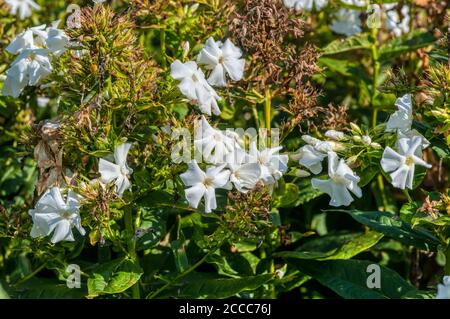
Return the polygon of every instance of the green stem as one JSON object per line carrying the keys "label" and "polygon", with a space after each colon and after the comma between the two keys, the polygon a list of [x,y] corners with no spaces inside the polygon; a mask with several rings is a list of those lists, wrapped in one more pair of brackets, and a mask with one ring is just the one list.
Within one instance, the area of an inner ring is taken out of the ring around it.
{"label": "green stem", "polygon": [[410,204],[411,202],[412,204],[413,200],[410,195],[408,190],[406,189],[404,189],[403,192],[407,199]]}
{"label": "green stem", "polygon": [[[138,258],[136,252],[136,241],[134,240],[134,236],[135,230],[133,224],[133,220],[132,207],[126,207],[124,215],[124,219],[127,239],[127,245],[128,253],[129,257],[134,261],[132,262],[138,263]],[[132,299],[140,299],[140,294],[139,281],[132,288]]]}
{"label": "green stem", "polygon": [[375,127],[377,123],[377,119],[378,111],[375,107],[375,100],[377,92],[377,87],[379,79],[380,67],[379,59],[378,44],[379,46],[378,39],[378,33],[377,28],[372,28],[372,37],[374,38],[374,42],[371,47],[373,67],[372,90],[370,100],[370,105],[373,111],[372,126]]}
{"label": "green stem", "polygon": [[196,263],[189,268],[185,271],[176,276],[176,277],[154,292],[148,295],[147,295],[146,299],[153,299],[163,291],[171,286],[187,275],[193,271],[198,267],[205,262],[208,257],[216,252],[222,245],[224,243],[226,239],[224,239],[214,248],[210,250],[207,254]]}
{"label": "green stem", "polygon": [[271,132],[271,92],[270,87],[268,84],[265,88],[265,109],[264,107],[265,113],[265,120],[267,131],[267,142],[268,142],[267,146],[270,147],[271,142],[270,138]]}
{"label": "green stem", "polygon": [[381,193],[382,201],[384,209],[384,211],[388,211],[388,203],[387,196],[385,190],[384,180],[382,175],[381,174],[377,176],[378,184]]}
{"label": "green stem", "polygon": [[31,273],[23,278],[19,281],[14,284],[15,288],[16,287],[22,284],[30,279],[40,272],[46,265],[46,263],[44,263]]}
{"label": "green stem", "polygon": [[162,67],[165,68],[166,68],[167,64],[166,55],[166,35],[165,28],[162,28],[160,31],[160,47],[162,59]]}
{"label": "green stem", "polygon": [[444,274],[448,276],[450,275],[450,245],[448,245],[446,250],[445,257],[446,255],[446,260],[444,268]]}
{"label": "green stem", "polygon": [[[372,109],[373,113],[372,118],[372,127],[374,128],[377,126],[378,110],[375,106],[375,102],[377,94],[377,87],[379,79],[380,68],[379,57],[378,44],[379,46],[378,39],[378,29],[374,26],[371,31],[374,41],[371,48],[372,55],[373,69],[372,90],[370,98],[370,105]],[[383,206],[385,211],[389,210],[388,209],[388,204],[383,177],[382,175],[378,175],[377,180],[378,185],[381,195]]]}

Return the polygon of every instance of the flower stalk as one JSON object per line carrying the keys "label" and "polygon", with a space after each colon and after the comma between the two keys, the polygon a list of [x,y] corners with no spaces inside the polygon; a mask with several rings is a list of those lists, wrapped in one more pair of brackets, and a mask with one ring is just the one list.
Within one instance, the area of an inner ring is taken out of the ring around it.
{"label": "flower stalk", "polygon": [[266,84],[265,91],[265,106],[264,110],[265,114],[265,122],[267,130],[267,146],[270,147],[271,143],[271,93],[270,86]]}

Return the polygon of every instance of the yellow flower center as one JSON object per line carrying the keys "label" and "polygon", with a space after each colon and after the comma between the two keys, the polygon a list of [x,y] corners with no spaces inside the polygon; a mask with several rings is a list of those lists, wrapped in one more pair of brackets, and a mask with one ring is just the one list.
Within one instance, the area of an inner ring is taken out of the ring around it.
{"label": "yellow flower center", "polygon": [[27,59],[30,61],[33,61],[35,59],[36,55],[35,53],[31,53],[28,57]]}
{"label": "yellow flower center", "polygon": [[219,57],[219,62],[220,64],[224,64],[225,60],[226,59],[222,56]]}
{"label": "yellow flower center", "polygon": [[213,184],[213,180],[211,178],[207,177],[206,177],[204,181],[204,185],[207,187],[211,187]]}
{"label": "yellow flower center", "polygon": [[334,176],[331,176],[331,179],[337,184],[346,184],[347,180],[344,177],[336,175],[332,175]]}
{"label": "yellow flower center", "polygon": [[70,219],[71,215],[72,215],[70,211],[66,210],[62,213],[62,217],[65,219]]}
{"label": "yellow flower center", "polygon": [[414,161],[412,156],[407,156],[405,160],[405,164],[408,166],[412,166],[414,165]]}

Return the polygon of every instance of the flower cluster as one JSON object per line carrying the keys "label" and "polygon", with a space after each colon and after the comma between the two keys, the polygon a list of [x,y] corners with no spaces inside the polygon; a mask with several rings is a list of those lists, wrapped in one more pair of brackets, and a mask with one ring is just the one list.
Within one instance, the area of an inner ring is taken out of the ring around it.
{"label": "flower cluster", "polygon": [[[363,0],[340,0],[343,4],[361,8],[360,9],[340,8],[333,14],[333,18],[329,28],[336,33],[350,36],[362,32],[362,22],[360,17],[363,9],[369,5],[369,1]],[[398,3],[387,3],[379,7],[372,8],[374,10],[373,14],[375,19],[384,21],[384,26],[395,35],[399,36],[405,33],[409,32],[409,21],[410,23],[409,9],[409,5],[401,5],[400,15],[397,9]],[[299,10],[311,11],[314,9],[319,11],[326,7],[328,3],[328,0],[284,0],[285,6],[291,9]],[[371,23],[378,23],[378,21],[371,21]]]}
{"label": "flower cluster", "polygon": [[[322,173],[324,159],[328,158],[328,180],[313,178],[311,182],[313,187],[331,196],[330,206],[348,206],[353,200],[350,192],[359,197],[363,196],[357,182],[361,180],[349,166],[354,160],[355,155],[347,159],[340,159],[337,153],[345,153],[346,149],[356,142],[372,149],[381,149],[381,144],[373,142],[371,137],[367,135],[349,137],[341,131],[329,130],[324,134],[329,140],[323,141],[308,135],[301,136],[305,143],[293,157],[303,166],[307,168],[311,173],[316,175]],[[412,128],[413,119],[412,106],[412,98],[409,93],[397,99],[395,104],[398,109],[389,118],[384,129],[387,134],[396,133],[396,141],[395,150],[387,145],[382,154],[380,165],[384,172],[389,173],[392,185],[397,188],[403,189],[408,188],[412,190],[416,165],[428,168],[432,167],[422,159],[422,151],[430,145],[429,141],[416,130]]]}
{"label": "flower cluster", "polygon": [[[53,232],[52,243],[56,243],[60,241],[73,241],[74,239],[72,231],[73,227],[77,228],[80,234],[84,235],[85,231],[81,225],[81,218],[79,214],[81,196],[71,190],[68,191],[66,203],[64,201],[61,194],[62,189],[58,187],[51,187],[42,196],[36,204],[35,208],[30,210],[29,213],[33,220],[33,227],[30,234],[32,238],[47,236]],[[112,161],[108,158],[102,158],[99,162],[99,168],[100,178],[92,180],[91,183],[99,183],[102,188],[105,184],[114,183],[117,195],[121,198],[125,190],[131,187],[129,177],[133,171],[127,164],[127,154],[132,144],[127,143],[119,145],[115,148]]]}
{"label": "flower cluster", "polygon": [[23,20],[28,17],[32,16],[32,11],[33,9],[38,10],[40,10],[40,7],[35,1],[31,0],[5,0],[7,4],[10,8],[10,15],[14,15],[18,14],[20,19]]}
{"label": "flower cluster", "polygon": [[325,158],[328,158],[328,179],[325,180],[317,178],[312,178],[311,183],[313,187],[327,194],[331,197],[330,206],[348,206],[353,200],[350,191],[359,198],[363,195],[358,183],[360,179],[351,169],[344,160],[339,158],[336,151],[341,150],[342,146],[338,141],[344,139],[344,134],[341,132],[330,130],[324,134],[331,139],[327,141],[321,141],[313,137],[305,135],[301,138],[308,144],[300,148],[295,156],[299,161],[299,163],[307,168],[314,174],[319,174],[323,171],[322,162]]}
{"label": "flower cluster", "polygon": [[395,113],[391,115],[386,125],[386,132],[397,132],[396,151],[389,146],[385,148],[381,161],[381,166],[385,172],[390,173],[393,186],[402,189],[408,188],[413,190],[413,181],[416,165],[422,166],[426,168],[432,167],[422,159],[422,153],[424,149],[430,145],[427,139],[416,130],[412,129],[413,116],[412,113],[412,98],[409,93],[396,100],[396,105],[398,109]]}
{"label": "flower cluster", "polygon": [[[205,46],[199,54],[197,58],[197,62],[191,61],[184,63],[178,60],[174,61],[171,66],[171,76],[175,79],[180,81],[178,86],[182,94],[193,103],[199,106],[202,113],[220,115],[221,112],[217,102],[221,100],[219,96],[211,86],[223,87],[227,85],[226,76],[228,75],[232,80],[237,81],[242,80],[245,64],[245,60],[241,58],[242,54],[241,50],[237,47],[228,39],[223,43],[220,41],[216,41],[212,38],[208,38]],[[209,74],[207,80],[204,73],[197,65],[204,65]]]}
{"label": "flower cluster", "polygon": [[65,51],[69,39],[62,29],[58,29],[59,21],[55,21],[50,27],[43,25],[27,29],[18,35],[7,47],[6,51],[17,56],[7,71],[2,93],[17,98],[26,86],[36,86],[38,83],[52,72],[51,58],[58,57]]}
{"label": "flower cluster", "polygon": [[[217,208],[215,189],[221,188],[231,190],[233,186],[240,192],[246,192],[254,188],[260,180],[266,185],[273,186],[287,169],[288,155],[279,155],[280,147],[258,149],[255,142],[251,143],[249,152],[244,151],[243,142],[235,132],[224,131],[213,128],[203,115],[200,120],[196,122],[195,147],[209,165],[204,172],[200,167],[195,159],[188,164],[188,170],[179,176],[187,187],[185,195],[191,207],[197,208],[202,198],[204,198],[205,212],[210,212]],[[220,110],[217,103],[221,98],[211,86],[222,87],[227,86],[227,76],[234,81],[240,81],[244,75],[245,61],[242,57],[242,51],[228,39],[224,42],[219,41],[209,38],[197,57],[197,62],[191,61],[184,63],[178,60],[171,64],[171,74],[173,78],[180,81],[178,86],[182,94],[192,102],[198,105],[202,113],[220,115]],[[208,79],[198,66],[203,65],[208,72]]]}
{"label": "flower cluster", "polygon": [[227,131],[224,132],[214,128],[210,125],[203,115],[200,121],[197,121],[197,125],[194,143],[197,150],[208,165],[205,172],[199,166],[196,160],[192,160],[188,165],[188,170],[180,176],[184,184],[189,187],[185,192],[186,197],[191,207],[197,208],[201,199],[205,198],[205,212],[210,212],[217,208],[215,189],[220,188],[230,190],[234,187],[237,191],[244,193],[253,189],[259,181],[271,189],[287,170],[288,156],[279,154],[282,146],[272,148],[262,147],[258,149],[256,141],[251,142],[248,152],[243,147],[243,142],[236,133]]}

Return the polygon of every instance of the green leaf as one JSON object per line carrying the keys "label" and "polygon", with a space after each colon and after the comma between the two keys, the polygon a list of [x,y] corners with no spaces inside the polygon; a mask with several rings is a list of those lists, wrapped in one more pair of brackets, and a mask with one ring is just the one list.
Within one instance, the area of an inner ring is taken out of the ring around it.
{"label": "green leaf", "polygon": [[429,32],[422,32],[418,31],[411,34],[408,34],[401,37],[396,37],[391,40],[380,47],[379,54],[379,60],[383,62],[388,61],[406,52],[414,51],[418,49],[431,45],[436,41],[435,37]]}
{"label": "green leaf", "polygon": [[186,250],[185,246],[183,242],[179,240],[175,240],[171,242],[171,246],[175,261],[178,272],[182,272],[188,269],[189,265],[188,259],[187,257]]}
{"label": "green leaf", "polygon": [[9,297],[8,293],[4,290],[2,285],[0,282],[0,299],[9,299]]}
{"label": "green leaf", "polygon": [[147,207],[138,207],[141,211],[141,222],[140,227],[144,234],[139,237],[137,241],[137,246],[136,248],[138,251],[150,248],[158,245],[163,235],[166,231],[167,214],[166,210],[160,209],[151,209]]}
{"label": "green leaf", "polygon": [[277,257],[303,259],[315,259],[319,260],[336,259],[349,259],[366,250],[375,245],[384,235],[380,233],[372,231],[362,234],[350,234],[328,235],[311,240],[294,251],[288,251],[275,253],[274,256]]}
{"label": "green leaf", "polygon": [[298,185],[299,194],[298,192],[298,198],[294,206],[299,206],[304,204],[324,194],[320,191],[312,187],[310,178],[309,179],[301,181]]}
{"label": "green leaf", "polygon": [[401,220],[396,216],[391,213],[374,211],[363,211],[353,210],[349,211],[345,210],[338,210],[336,211],[344,212],[352,216],[358,222],[399,241],[407,245],[411,245],[421,249],[435,251],[440,243],[438,239],[426,230],[418,227],[414,228],[408,223]]}
{"label": "green leaf", "polygon": [[268,282],[273,278],[273,274],[266,274],[262,275],[252,276],[237,278],[201,279],[189,280],[185,282],[185,285],[178,291],[180,292],[179,297],[200,298],[219,299],[231,297],[243,291],[251,291],[256,289]]}
{"label": "green leaf", "polygon": [[342,60],[331,58],[324,56],[326,57],[321,57],[319,60],[319,64],[322,66],[326,67],[328,69],[332,72],[340,74],[344,76],[348,76],[349,77],[355,74],[355,70],[359,66],[355,63],[351,62],[347,60]]}
{"label": "green leaf", "polygon": [[66,283],[55,279],[39,278],[34,277],[22,284],[18,287],[13,290],[9,291],[11,298],[38,299],[84,299],[86,294],[86,286],[82,284],[80,288],[74,288],[72,289],[68,288]]}
{"label": "green leaf", "polygon": [[274,205],[276,207],[287,207],[296,206],[295,203],[298,198],[299,194],[299,190],[297,185],[290,183],[286,183],[281,191],[282,195],[282,196],[278,197],[275,202]]}
{"label": "green leaf", "polygon": [[88,280],[88,298],[93,298],[103,294],[111,294],[122,293],[137,283],[143,273],[142,268],[136,263],[129,259],[121,258],[98,266]]}
{"label": "green leaf", "polygon": [[418,290],[416,291],[411,291],[402,296],[402,299],[435,299],[436,297],[436,292],[434,291],[426,291]]}
{"label": "green leaf", "polygon": [[[243,276],[249,276],[254,275],[254,271],[248,259],[243,256],[243,254],[237,254],[222,252],[208,256],[207,262],[215,265],[218,271],[218,274],[230,277],[237,278]],[[256,268],[256,265],[253,267]]]}
{"label": "green leaf", "polygon": [[354,260],[332,260],[324,261],[302,260],[293,260],[292,264],[302,272],[314,278],[324,285],[331,289],[343,298],[354,299],[381,299],[392,298],[397,299],[407,294],[412,294],[416,292],[416,289],[395,272],[385,267],[380,266],[380,288],[367,288],[368,277],[373,273],[367,271],[369,265],[374,263],[370,261]]}
{"label": "green leaf", "polygon": [[371,49],[372,43],[370,39],[370,35],[367,33],[361,33],[356,35],[351,36],[344,39],[339,39],[335,40],[327,45],[323,50],[323,55],[329,55],[346,52],[348,51],[360,49]]}

